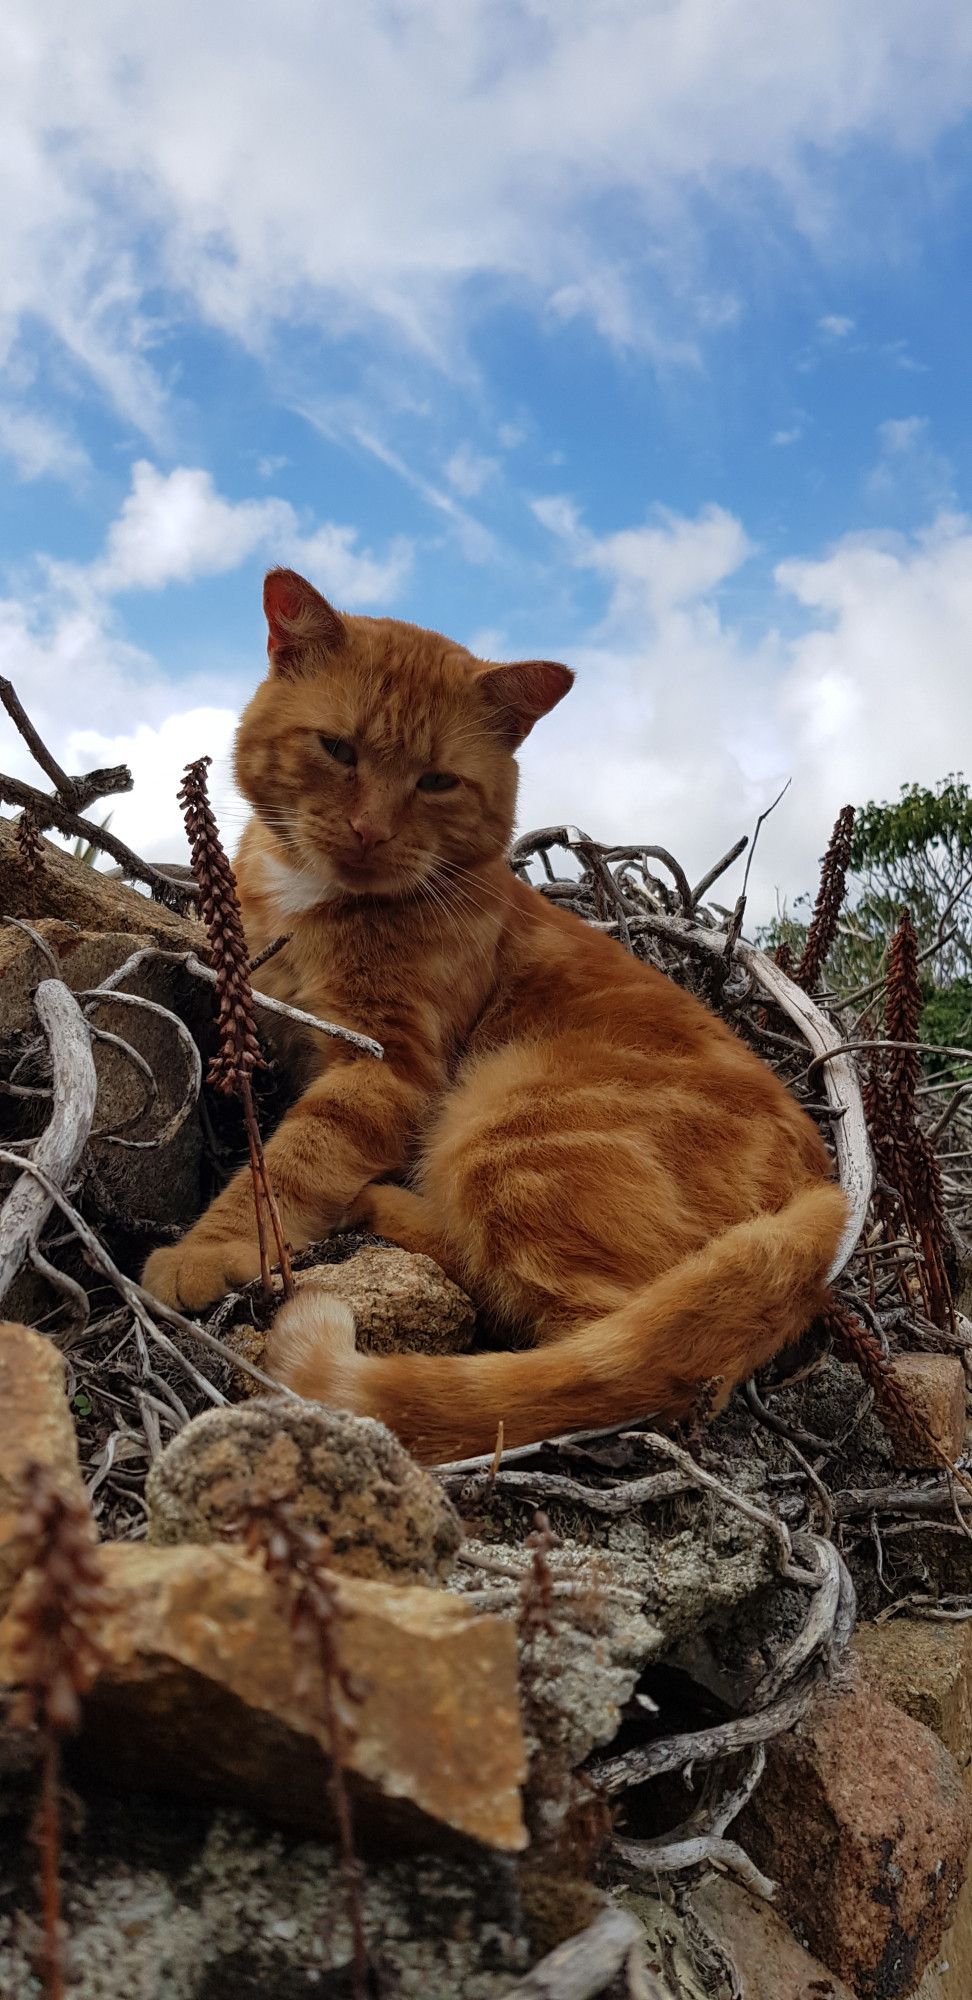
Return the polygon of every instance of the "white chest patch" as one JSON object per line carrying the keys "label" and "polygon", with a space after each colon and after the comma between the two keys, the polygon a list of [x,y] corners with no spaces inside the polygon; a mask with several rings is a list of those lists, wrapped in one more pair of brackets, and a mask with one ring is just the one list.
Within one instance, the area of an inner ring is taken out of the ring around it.
{"label": "white chest patch", "polygon": [[271,897],[281,916],[297,916],[330,899],[337,893],[337,888],[322,866],[311,864],[295,867],[276,856],[262,855],[261,862],[265,892]]}

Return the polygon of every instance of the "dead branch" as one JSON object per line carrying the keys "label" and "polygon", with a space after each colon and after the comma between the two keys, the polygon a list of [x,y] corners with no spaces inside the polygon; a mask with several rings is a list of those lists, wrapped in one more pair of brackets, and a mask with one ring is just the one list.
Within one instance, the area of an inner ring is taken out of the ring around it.
{"label": "dead branch", "polygon": [[205,1349],[218,1355],[234,1369],[245,1373],[274,1395],[292,1393],[204,1328],[154,1297],[140,1285],[123,1274],[93,1231],[56,1182],[51,1179],[35,1159],[25,1160],[7,1148],[0,1148],[0,1164],[14,1164],[36,1180],[63,1214],[96,1268],[100,1269],[131,1309],[147,1337],[178,1363],[209,1402],[222,1406],[227,1399],[194,1365],[177,1345],[154,1324],[153,1314]]}
{"label": "dead branch", "polygon": [[[254,989],[252,997],[256,1008],[279,1016],[316,1032],[343,1040],[361,1052],[382,1060],[384,1053],[383,1046],[372,1038],[338,1024],[321,1019]],[[130,955],[123,965],[107,977],[98,990],[102,994],[116,991],[122,980],[134,973],[140,965],[150,959],[182,965],[191,975],[215,986],[217,982],[216,970],[200,961],[194,952],[183,953],[171,952],[159,947],[147,946]]]}
{"label": "dead branch", "polygon": [[616,1854],[637,1869],[659,1875],[686,1872],[709,1866],[734,1875],[754,1894],[767,1901],[775,1899],[777,1885],[761,1872],[735,1841],[711,1835],[700,1835],[681,1840],[635,1841],[618,1838],[612,1844]]}
{"label": "dead branch", "polygon": [[[636,1919],[626,1911],[612,1908],[604,1911],[584,1930],[557,1947],[542,1960],[504,1996],[504,2000],[592,2000],[610,1985],[641,1941],[643,1933]],[[646,1988],[647,2000],[662,2000],[662,1992],[653,1981]]]}
{"label": "dead branch", "polygon": [[82,812],[99,797],[131,791],[133,786],[132,772],[124,765],[95,770],[85,776],[69,776],[61,768],[43,741],[24,709],[11,682],[0,675],[0,699],[36,761],[53,783],[56,794],[65,807],[77,814]]}
{"label": "dead branch", "polygon": [[503,1467],[494,1476],[491,1470],[479,1478],[467,1479],[460,1475],[450,1475],[442,1480],[447,1487],[455,1486],[454,1498],[461,1509],[472,1508],[498,1491],[508,1498],[540,1503],[545,1507],[559,1501],[582,1506],[589,1512],[617,1517],[639,1507],[656,1503],[697,1487],[698,1482],[675,1470],[605,1488],[592,1487],[563,1475],[507,1470]]}
{"label": "dead branch", "polygon": [[[90,1037],[76,998],[60,979],[41,981],[35,996],[35,1008],[49,1045],[52,1079],[52,1114],[47,1127],[36,1143],[32,1166],[41,1168],[52,1184],[62,1189],[71,1183],[93,1126],[97,1087]],[[5,1199],[0,1215],[0,1300],[6,1294],[46,1221],[53,1199],[32,1169],[25,1168]],[[16,1155],[7,1154],[8,1163],[20,1164]]]}
{"label": "dead branch", "polygon": [[611,1797],[665,1773],[727,1757],[744,1748],[770,1740],[794,1727],[807,1711],[816,1692],[813,1684],[792,1689],[775,1703],[752,1715],[742,1716],[704,1730],[688,1732],[627,1751],[616,1757],[600,1759],[589,1767],[592,1780]]}

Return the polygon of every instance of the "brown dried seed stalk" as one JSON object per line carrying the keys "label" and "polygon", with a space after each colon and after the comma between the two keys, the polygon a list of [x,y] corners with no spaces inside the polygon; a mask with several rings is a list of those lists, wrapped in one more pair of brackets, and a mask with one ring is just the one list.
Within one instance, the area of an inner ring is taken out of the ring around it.
{"label": "brown dried seed stalk", "polygon": [[857,1367],[864,1380],[873,1391],[878,1408],[887,1414],[902,1430],[936,1458],[971,1495],[972,1481],[960,1468],[955,1467],[900,1385],[894,1378],[877,1338],[858,1316],[841,1302],[834,1298],[822,1316],[837,1353]]}
{"label": "brown dried seed stalk", "polygon": [[43,843],[35,812],[29,805],[21,813],[16,824],[16,842],[27,888],[28,914],[32,916],[36,914],[37,881],[42,861]]}
{"label": "brown dried seed stalk", "polygon": [[355,1849],[352,1815],[344,1769],[352,1736],[339,1711],[338,1693],[353,1701],[360,1698],[341,1662],[337,1635],[342,1613],[332,1571],[329,1567],[330,1544],[304,1523],[285,1502],[273,1501],[247,1509],[240,1526],[249,1552],[260,1556],[277,1589],[293,1636],[301,1676],[315,1683],[320,1672],[330,1753],[330,1795],[335,1818],[352,1944],[352,2000],[368,2000],[370,1963],[364,1924],[361,1890],[362,1870]]}
{"label": "brown dried seed stalk", "polygon": [[96,1637],[98,1623],[110,1606],[92,1518],[85,1501],[61,1491],[47,1469],[34,1463],[27,1470],[17,1538],[29,1562],[18,1591],[15,1649],[19,1695],[12,1719],[17,1726],[38,1728],[42,1744],[42,1777],[36,1836],[39,1851],[43,1933],[41,1971],[47,2000],[61,2000],[65,1990],[60,1885],[60,1760],[62,1739],[76,1731],[81,1721],[81,1699],[94,1682],[104,1657]]}
{"label": "brown dried seed stalk", "polygon": [[824,965],[836,937],[839,916],[846,892],[846,876],[849,865],[855,812],[848,804],[839,813],[823,860],[817,898],[800,960],[793,975],[796,982],[806,991],[812,991],[818,983]]}
{"label": "brown dried seed stalk", "polygon": [[251,1077],[254,1068],[266,1066],[257,1035],[248,950],[233,870],[221,842],[217,821],[208,797],[207,771],[212,760],[206,755],[187,764],[178,796],[183,808],[193,873],[200,890],[200,913],[209,938],[216,979],[219,1047],[209,1066],[208,1081],[220,1091],[239,1097],[246,1126],[264,1294],[272,1292],[263,1203],[269,1213],[285,1298],[295,1296],[289,1252],[266,1161],[253,1102]]}
{"label": "brown dried seed stalk", "polygon": [[[947,1260],[947,1228],[940,1165],[920,1118],[917,1091],[921,1075],[920,1056],[917,1048],[893,1047],[874,1057],[864,1087],[865,1112],[880,1179],[886,1186],[877,1190],[876,1205],[886,1240],[898,1233],[897,1203],[886,1189],[895,1190],[906,1226],[916,1246],[917,1269],[924,1308],[935,1325],[952,1326],[954,1310]],[[886,1036],[895,1043],[917,1043],[922,1002],[918,941],[907,910],[903,908],[890,947],[885,1013]],[[904,1297],[908,1297],[903,1272],[899,1278]]]}
{"label": "brown dried seed stalk", "polygon": [[553,1578],[549,1563],[549,1553],[560,1546],[560,1539],[552,1529],[548,1516],[541,1509],[534,1513],[534,1527],[526,1539],[526,1548],[531,1552],[531,1562],[520,1591],[519,1628],[524,1647],[530,1650],[540,1632],[553,1634]]}

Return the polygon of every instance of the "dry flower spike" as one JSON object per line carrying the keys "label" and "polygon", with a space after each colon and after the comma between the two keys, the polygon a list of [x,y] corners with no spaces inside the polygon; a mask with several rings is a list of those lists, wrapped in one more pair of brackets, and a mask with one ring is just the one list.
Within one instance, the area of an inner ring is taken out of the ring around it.
{"label": "dry flower spike", "polygon": [[40,1967],[48,2000],[61,2000],[64,1993],[63,1942],[60,1902],[60,1755],[63,1738],[75,1732],[81,1721],[81,1700],[95,1679],[101,1660],[96,1628],[109,1605],[92,1518],[86,1504],[60,1490],[46,1468],[36,1464],[27,1469],[19,1534],[29,1561],[17,1598],[17,1652],[20,1698],[12,1718],[18,1726],[37,1728],[42,1742],[42,1778],[36,1837],[39,1850],[43,1928]]}
{"label": "dry flower spike", "polygon": [[253,1069],[265,1065],[257,1033],[248,951],[234,873],[224,849],[208,794],[207,771],[212,760],[206,755],[187,764],[179,792],[191,854],[192,871],[200,892],[200,913],[208,935],[216,979],[219,1046],[209,1068],[209,1081],[216,1089],[240,1099],[246,1125],[264,1292],[269,1296],[272,1290],[263,1203],[269,1213],[285,1297],[293,1297],[294,1289],[289,1253],[256,1119],[251,1082]]}
{"label": "dry flower spike", "polygon": [[[855,812],[853,806],[843,808],[838,816],[823,860],[819,887],[801,958],[792,976],[805,991],[810,992],[817,986],[825,963],[836,937],[839,917],[846,893],[846,876],[850,861]],[[788,963],[783,969],[790,971]]]}
{"label": "dry flower spike", "polygon": [[249,1552],[260,1556],[279,1593],[281,1605],[308,1676],[321,1672],[330,1751],[330,1785],[352,1942],[351,2000],[368,2000],[370,1971],[361,1895],[361,1868],[355,1851],[352,1815],[344,1769],[347,1758],[348,1729],[341,1716],[338,1695],[354,1702],[356,1692],[342,1665],[336,1633],[341,1612],[329,1564],[330,1545],[318,1532],[304,1524],[286,1502],[275,1501],[248,1509],[238,1528]]}

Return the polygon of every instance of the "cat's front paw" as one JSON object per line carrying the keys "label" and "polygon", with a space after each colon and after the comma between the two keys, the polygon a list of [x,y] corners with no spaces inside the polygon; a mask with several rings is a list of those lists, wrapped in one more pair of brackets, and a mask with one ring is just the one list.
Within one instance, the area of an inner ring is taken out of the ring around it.
{"label": "cat's front paw", "polygon": [[197,1310],[215,1302],[235,1287],[248,1283],[260,1275],[259,1245],[244,1238],[235,1238],[222,1241],[194,1242],[191,1235],[174,1246],[158,1249],[149,1257],[142,1275],[142,1286],[164,1304],[185,1310]]}

